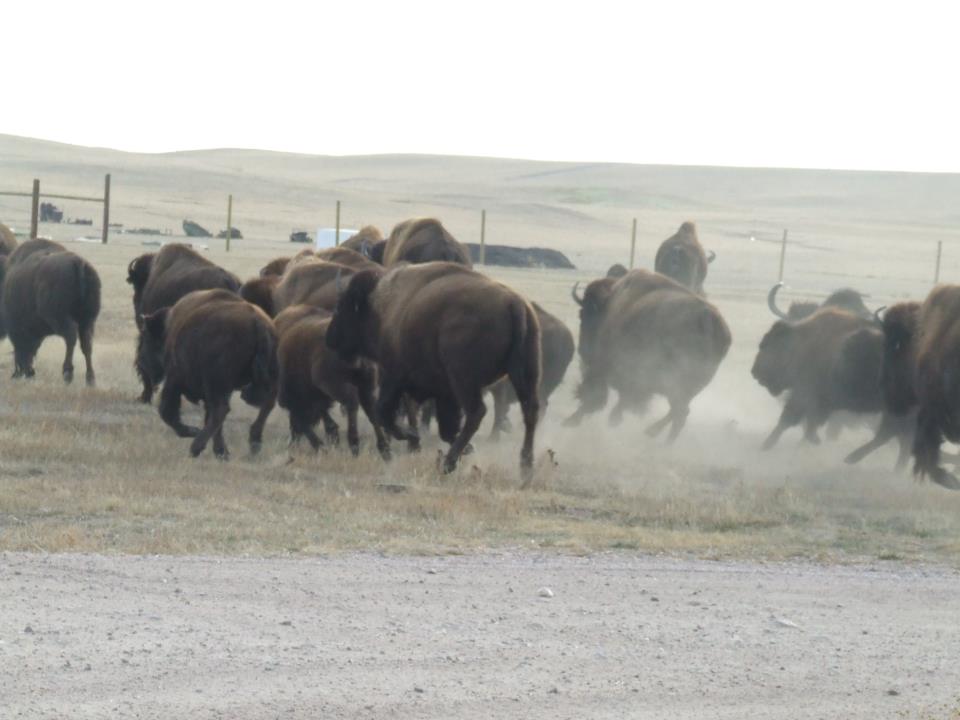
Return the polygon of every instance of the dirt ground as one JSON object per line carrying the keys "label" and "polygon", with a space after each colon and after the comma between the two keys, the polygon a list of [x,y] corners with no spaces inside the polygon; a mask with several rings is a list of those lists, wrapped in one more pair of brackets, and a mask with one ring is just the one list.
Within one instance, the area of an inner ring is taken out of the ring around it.
{"label": "dirt ground", "polygon": [[363,553],[308,559],[4,554],[0,559],[0,687],[4,688],[3,718],[402,718],[791,718],[960,718],[960,625],[955,621],[960,575],[956,570],[889,564],[837,567],[797,564],[718,563],[614,554],[577,557],[505,552],[461,557],[382,557]]}

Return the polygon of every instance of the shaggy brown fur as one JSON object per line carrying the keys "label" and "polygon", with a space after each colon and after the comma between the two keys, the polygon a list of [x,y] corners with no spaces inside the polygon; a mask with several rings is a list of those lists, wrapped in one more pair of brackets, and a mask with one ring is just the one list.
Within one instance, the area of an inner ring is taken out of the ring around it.
{"label": "shaggy brown fur", "polygon": [[695,223],[687,221],[682,224],[676,233],[661,244],[655,258],[655,271],[671,278],[698,294],[703,294],[703,285],[707,274],[708,258],[698,239]]}
{"label": "shaggy brown fur", "polygon": [[580,407],[565,423],[577,425],[584,415],[601,409],[606,405],[609,387],[618,391],[619,401],[610,416],[610,424],[619,424],[625,410],[642,411],[654,394],[665,395],[670,405],[669,413],[646,430],[650,436],[656,436],[670,423],[669,441],[673,440],[684,426],[692,399],[711,381],[731,342],[730,331],[717,309],[699,296],[667,277],[644,270],[632,270],[619,279],[605,278],[590,282],[582,298],[572,295],[580,307],[580,352],[583,378],[578,392]]}
{"label": "shaggy brown fur", "polygon": [[4,224],[0,222],[0,256],[4,256],[8,255],[14,251],[18,244],[16,238],[10,228]]}
{"label": "shaggy brown fur", "polygon": [[236,276],[203,257],[186,244],[168,244],[157,253],[140,256],[132,261],[128,270],[128,282],[134,287],[134,307],[140,330],[135,367],[143,385],[141,401],[149,403],[157,386],[164,380],[163,356],[158,352],[150,352],[145,344],[143,330],[139,321],[140,316],[153,313],[162,308],[171,307],[190,292],[208,289],[222,289],[235,293],[239,291],[241,284]]}
{"label": "shaggy brown fur", "polygon": [[[539,394],[541,405],[541,419],[547,408],[549,397],[562,382],[568,367],[575,353],[575,345],[573,335],[563,322],[536,303],[532,303],[541,328],[542,368]],[[509,429],[508,413],[510,404],[517,402],[517,398],[508,378],[503,378],[490,388],[494,403],[494,420],[492,436],[497,437],[500,432]]]}
{"label": "shaggy brown fur", "polygon": [[[484,389],[507,374],[521,404],[525,427],[521,464],[526,484],[530,479],[539,404],[538,392],[541,362],[540,330],[535,311],[527,301],[510,289],[456,263],[436,262],[416,265],[400,265],[381,277],[372,271],[357,272],[341,296],[327,334],[327,344],[349,362],[358,356],[377,362],[381,371],[377,412],[386,430],[399,439],[417,440],[416,430],[402,431],[396,424],[396,413],[405,392],[419,402],[435,398],[440,437],[451,445],[444,461],[444,470],[451,473],[487,411],[482,398]],[[466,416],[461,429],[461,414]]]}
{"label": "shaggy brown fur", "polygon": [[390,267],[400,262],[423,263],[434,261],[445,261],[457,263],[470,268],[472,265],[468,249],[454,238],[442,225],[439,220],[428,218],[406,220],[394,227],[384,247],[382,261],[385,266]]}
{"label": "shaggy brown fur", "polygon": [[377,227],[368,225],[361,228],[359,232],[345,241],[339,246],[351,249],[362,254],[378,263],[382,263],[385,240]]}
{"label": "shaggy brown fur", "polygon": [[913,449],[914,473],[920,478],[929,477],[938,484],[950,489],[960,489],[960,480],[941,466],[941,445],[944,439],[955,443],[960,441],[960,311],[960,285],[941,285],[936,287],[919,307],[913,303],[904,303],[890,309],[884,319],[885,352],[884,387],[887,402],[893,412],[906,413],[914,403],[918,409]]}
{"label": "shaggy brown fur", "polygon": [[330,321],[330,312],[305,305],[295,305],[281,312],[275,321],[279,339],[278,354],[280,377],[278,401],[280,406],[288,410],[292,443],[305,436],[315,450],[323,444],[312,428],[322,419],[328,440],[335,444],[339,443],[339,429],[329,412],[334,403],[340,403],[348,416],[347,442],[354,455],[359,454],[358,411],[361,407],[374,428],[378,449],[385,460],[390,458],[389,445],[377,421],[374,409],[375,366],[371,362],[358,359],[351,363],[344,362],[338,354],[326,347],[326,336]]}
{"label": "shaggy brown fur", "polygon": [[[160,400],[160,417],[181,437],[193,437],[189,453],[196,458],[212,437],[214,453],[224,459],[229,454],[222,434],[223,423],[229,411],[229,400],[234,390],[243,389],[244,400],[261,409],[249,431],[250,451],[255,454],[261,446],[263,427],[276,401],[278,379],[277,340],[272,322],[260,309],[244,301],[235,293],[225,290],[202,290],[187,294],[171,308],[163,308],[144,317],[144,331],[150,345],[162,348],[166,378]],[[191,402],[204,404],[205,420],[203,429],[184,425],[179,414],[183,395]]]}
{"label": "shaggy brown fur", "polygon": [[22,243],[8,257],[0,256],[0,338],[8,335],[14,347],[15,365],[14,377],[30,377],[34,375],[33,360],[44,338],[50,335],[59,335],[67,345],[62,370],[65,382],[73,381],[73,354],[78,337],[85,360],[87,385],[95,385],[95,375],[92,363],[92,343],[96,320],[100,311],[101,285],[98,274],[90,263],[57,243],[38,239]]}

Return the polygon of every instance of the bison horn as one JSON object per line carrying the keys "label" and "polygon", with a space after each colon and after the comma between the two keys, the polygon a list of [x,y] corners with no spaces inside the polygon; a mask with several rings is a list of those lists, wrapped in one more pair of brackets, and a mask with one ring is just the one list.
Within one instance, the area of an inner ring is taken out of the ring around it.
{"label": "bison horn", "polygon": [[887,306],[881,306],[874,311],[873,316],[874,322],[879,325],[882,325],[883,321],[881,315],[887,308]]}
{"label": "bison horn", "polygon": [[776,304],[776,296],[779,289],[783,286],[783,282],[779,282],[771,288],[768,294],[768,307],[775,316],[781,319],[786,320],[790,318],[778,308]]}
{"label": "bison horn", "polygon": [[716,258],[716,254],[714,251],[710,250],[707,254],[707,263],[709,264],[713,262]]}
{"label": "bison horn", "polygon": [[583,307],[583,296],[578,297],[577,292],[578,287],[580,282],[576,282],[572,289],[571,293],[573,299],[579,306]]}

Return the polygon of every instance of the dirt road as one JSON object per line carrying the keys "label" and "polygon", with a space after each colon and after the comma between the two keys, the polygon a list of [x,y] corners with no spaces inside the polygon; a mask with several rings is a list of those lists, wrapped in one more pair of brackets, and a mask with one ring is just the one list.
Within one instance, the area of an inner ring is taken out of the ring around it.
{"label": "dirt road", "polygon": [[3,554],[0,559],[0,717],[7,718],[495,718],[956,718],[960,704],[960,572],[885,563],[872,567],[715,563],[617,555],[575,557],[508,553],[443,558],[346,555],[317,559],[241,559]]}

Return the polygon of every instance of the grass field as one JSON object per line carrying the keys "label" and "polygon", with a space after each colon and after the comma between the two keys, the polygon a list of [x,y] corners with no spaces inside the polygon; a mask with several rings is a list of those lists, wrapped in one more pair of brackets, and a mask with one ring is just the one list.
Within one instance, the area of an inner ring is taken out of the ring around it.
{"label": "grass field", "polygon": [[[248,458],[244,431],[254,415],[236,396],[226,432],[233,460],[192,459],[152,408],[135,403],[134,326],[125,265],[145,248],[136,236],[116,235],[108,246],[71,241],[68,247],[92,260],[103,279],[104,299],[94,347],[98,388],[64,387],[59,376],[63,342],[50,337],[42,348],[33,382],[10,381],[12,358],[4,341],[0,370],[0,550],[247,554],[324,553],[347,549],[426,553],[466,552],[496,545],[561,549],[565,551],[638,550],[721,558],[902,559],[956,563],[960,553],[960,496],[892,472],[894,452],[886,448],[854,469],[841,464],[845,453],[868,436],[866,428],[848,432],[839,441],[810,449],[790,434],[775,452],[762,455],[757,448],[780,408],[748,375],[758,340],[771,320],[762,300],[777,262],[777,225],[799,223],[790,257],[790,293],[816,295],[843,283],[865,288],[876,305],[927,292],[934,240],[949,237],[956,219],[934,202],[957,184],[953,177],[797,173],[792,184],[787,173],[689,169],[687,190],[680,170],[598,166],[574,170],[545,164],[454,159],[330,159],[340,176],[324,176],[322,160],[235,153],[229,173],[221,167],[224,155],[122,156],[105,151],[58,148],[0,136],[0,156],[14,171],[2,181],[20,185],[34,175],[55,179],[61,193],[89,186],[102,171],[114,170],[116,219],[131,225],[176,225],[176,218],[193,217],[219,230],[211,209],[221,190],[238,193],[238,226],[249,233],[229,255],[212,240],[209,257],[245,278],[274,256],[291,253],[283,234],[295,225],[327,224],[310,213],[310,190],[320,186],[326,200],[341,192],[353,202],[348,226],[372,220],[387,230],[393,222],[418,213],[436,213],[468,241],[473,207],[491,207],[491,242],[549,245],[570,253],[578,271],[487,269],[577,328],[569,287],[623,258],[631,213],[640,212],[651,187],[638,264],[645,265],[653,243],[687,218],[698,220],[704,243],[719,253],[706,288],[733,328],[734,346],[711,387],[694,403],[689,427],[671,449],[644,437],[645,420],[632,418],[613,431],[599,414],[578,430],[560,428],[559,420],[571,410],[579,369],[572,365],[539,434],[536,488],[519,492],[517,432],[494,445],[486,441],[489,418],[478,435],[477,451],[453,477],[437,474],[437,440],[413,457],[399,449],[393,462],[385,466],[367,444],[359,460],[338,449],[317,456],[287,447],[286,413],[274,411],[260,457]],[[23,205],[3,198],[0,215],[22,226]],[[70,242],[78,230],[65,226],[41,226],[41,231]],[[944,277],[960,268],[947,243]],[[528,178],[506,190],[500,174]]]}

